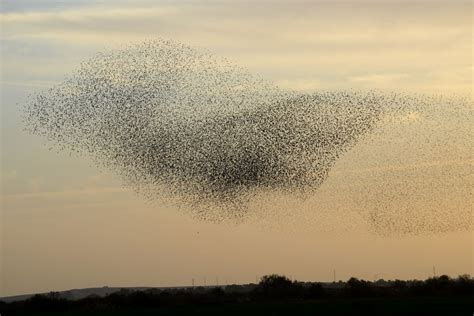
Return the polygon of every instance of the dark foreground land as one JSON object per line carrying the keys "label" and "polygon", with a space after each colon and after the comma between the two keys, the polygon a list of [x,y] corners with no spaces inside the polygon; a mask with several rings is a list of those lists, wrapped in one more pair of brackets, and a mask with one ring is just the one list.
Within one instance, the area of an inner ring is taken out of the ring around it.
{"label": "dark foreground land", "polygon": [[60,293],[51,293],[44,295],[36,295],[26,300],[0,304],[0,312],[2,316],[15,315],[67,315],[71,316],[82,315],[192,315],[474,315],[474,279],[468,276],[462,276],[456,279],[443,276],[422,281],[384,281],[370,282],[353,278],[346,282],[327,284],[291,281],[283,276],[271,275],[262,278],[260,284],[236,285],[221,287],[171,289],[123,290],[101,297],[96,295],[76,300],[72,300],[61,297]]}

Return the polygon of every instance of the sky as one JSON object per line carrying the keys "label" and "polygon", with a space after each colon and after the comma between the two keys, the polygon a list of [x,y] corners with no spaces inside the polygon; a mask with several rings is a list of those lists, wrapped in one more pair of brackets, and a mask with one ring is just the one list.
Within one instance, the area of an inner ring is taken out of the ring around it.
{"label": "sky", "polygon": [[384,128],[362,141],[340,159],[321,188],[305,202],[286,196],[268,196],[266,200],[257,201],[251,217],[241,223],[212,223],[192,218],[184,211],[164,202],[146,200],[124,185],[113,171],[99,168],[87,157],[53,149],[41,138],[27,134],[22,124],[20,107],[33,94],[60,82],[84,60],[99,51],[120,48],[146,39],[169,38],[222,56],[283,88],[306,92],[371,89],[463,97],[472,103],[472,3],[468,1],[261,1],[257,3],[248,1],[38,1],[2,0],[1,5],[1,216],[0,296],[99,286],[168,286],[198,284],[254,282],[256,277],[271,273],[281,273],[300,280],[332,281],[334,269],[338,279],[359,278],[411,279],[432,276],[434,265],[438,274],[456,275],[473,272],[472,193],[472,107],[459,107],[449,102],[393,119]]}

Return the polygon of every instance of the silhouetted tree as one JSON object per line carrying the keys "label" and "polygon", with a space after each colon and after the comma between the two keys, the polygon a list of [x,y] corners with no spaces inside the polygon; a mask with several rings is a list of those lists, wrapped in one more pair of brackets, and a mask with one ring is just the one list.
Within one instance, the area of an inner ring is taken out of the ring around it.
{"label": "silhouetted tree", "polygon": [[360,280],[356,278],[352,277],[348,281],[346,285],[346,289],[348,290],[349,295],[355,297],[368,296],[372,294],[373,292],[373,288],[371,283],[367,281],[363,280]]}
{"label": "silhouetted tree", "polygon": [[270,275],[262,276],[261,280],[256,289],[256,292],[268,298],[293,298],[301,294],[301,285],[291,281],[287,277],[274,274]]}

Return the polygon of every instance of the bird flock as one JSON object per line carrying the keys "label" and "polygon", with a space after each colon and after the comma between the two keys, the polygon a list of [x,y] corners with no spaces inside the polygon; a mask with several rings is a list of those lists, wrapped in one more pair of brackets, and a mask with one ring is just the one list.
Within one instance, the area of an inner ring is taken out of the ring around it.
{"label": "bird flock", "polygon": [[271,82],[250,74],[246,70],[210,53],[168,40],[152,40],[95,55],[81,64],[79,68],[59,85],[35,95],[25,105],[23,110],[26,127],[31,133],[43,136],[60,148],[89,155],[101,166],[117,172],[127,184],[149,199],[173,199],[196,210],[196,216],[205,219],[209,217],[208,209],[217,207],[220,219],[246,217],[248,203],[257,193],[281,191],[304,198],[314,193],[327,178],[337,159],[377,127],[386,116],[401,111],[416,100],[411,96],[374,92],[358,92],[350,91],[303,93],[281,89]]}

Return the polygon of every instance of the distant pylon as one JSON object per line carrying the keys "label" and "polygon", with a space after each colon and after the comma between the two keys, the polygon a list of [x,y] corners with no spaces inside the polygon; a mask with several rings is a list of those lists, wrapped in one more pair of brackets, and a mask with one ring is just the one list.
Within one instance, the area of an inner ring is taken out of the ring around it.
{"label": "distant pylon", "polygon": [[336,269],[333,269],[333,282],[336,283]]}
{"label": "distant pylon", "polygon": [[436,268],[437,267],[433,266],[433,277],[437,278],[436,277]]}

